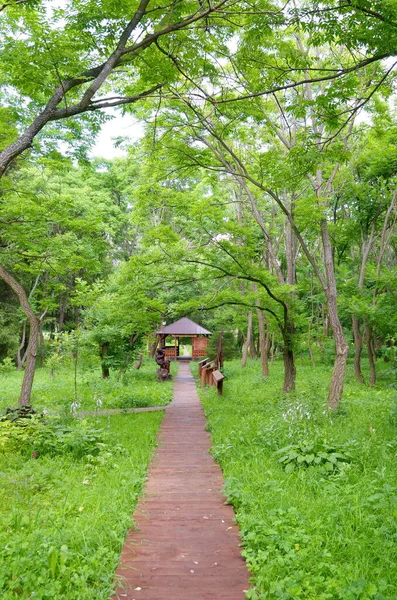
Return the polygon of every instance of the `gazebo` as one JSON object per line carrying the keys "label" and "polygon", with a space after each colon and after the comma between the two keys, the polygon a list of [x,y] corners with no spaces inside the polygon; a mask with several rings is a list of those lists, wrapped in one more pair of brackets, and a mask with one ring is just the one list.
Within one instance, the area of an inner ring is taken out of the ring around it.
{"label": "gazebo", "polygon": [[[208,338],[212,333],[186,317],[184,317],[169,325],[163,326],[156,334],[159,338],[159,346],[163,348],[165,352],[165,357],[170,360],[187,359],[197,359],[205,357],[207,354]],[[191,356],[183,355],[180,354],[180,340],[186,341],[190,338],[191,340],[192,352]],[[166,345],[166,337],[171,336],[174,340],[173,345]]]}

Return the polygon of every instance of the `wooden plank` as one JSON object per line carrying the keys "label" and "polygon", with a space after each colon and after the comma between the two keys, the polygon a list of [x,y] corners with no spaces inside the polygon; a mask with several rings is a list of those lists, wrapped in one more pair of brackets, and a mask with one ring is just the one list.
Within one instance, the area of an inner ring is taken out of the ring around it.
{"label": "wooden plank", "polygon": [[218,370],[216,370],[212,372],[212,375],[215,381],[218,382],[224,379],[224,375]]}

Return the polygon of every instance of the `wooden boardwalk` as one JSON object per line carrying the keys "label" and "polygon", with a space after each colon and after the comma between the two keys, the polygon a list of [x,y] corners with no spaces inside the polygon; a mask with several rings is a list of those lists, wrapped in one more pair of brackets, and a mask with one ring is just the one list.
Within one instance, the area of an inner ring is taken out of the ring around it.
{"label": "wooden boardwalk", "polygon": [[167,407],[160,433],[158,452],[151,465],[143,497],[139,500],[134,517],[138,530],[130,530],[127,536],[116,575],[120,582],[115,598],[119,600],[244,600],[249,575],[245,563],[240,555],[238,529],[233,521],[234,515],[232,507],[224,504],[225,499],[220,490],[224,483],[221,471],[209,454],[210,443],[209,434],[203,429],[206,422],[188,364],[181,363],[175,382],[173,402]]}

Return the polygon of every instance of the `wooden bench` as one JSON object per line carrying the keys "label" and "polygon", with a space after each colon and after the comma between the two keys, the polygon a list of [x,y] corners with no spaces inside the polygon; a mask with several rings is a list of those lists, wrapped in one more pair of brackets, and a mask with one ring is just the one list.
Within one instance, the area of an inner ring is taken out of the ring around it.
{"label": "wooden bench", "polygon": [[223,389],[223,381],[225,377],[224,376],[219,370],[213,370],[212,373],[213,385],[217,386],[218,395],[222,395]]}

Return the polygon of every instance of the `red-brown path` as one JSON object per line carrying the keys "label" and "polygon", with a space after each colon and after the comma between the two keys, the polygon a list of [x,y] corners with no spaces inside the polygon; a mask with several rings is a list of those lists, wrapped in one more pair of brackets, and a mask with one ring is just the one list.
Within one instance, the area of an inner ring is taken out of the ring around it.
{"label": "red-brown path", "polygon": [[215,463],[209,453],[210,443],[209,434],[203,429],[206,422],[188,364],[181,363],[174,384],[174,400],[167,408],[160,432],[158,452],[151,465],[143,497],[139,501],[134,517],[138,530],[129,530],[116,574],[121,583],[114,598],[121,600],[244,600],[249,576],[245,563],[240,555],[238,529],[233,521],[234,515],[232,507],[224,504],[225,499],[220,490],[224,482],[220,468]]}

